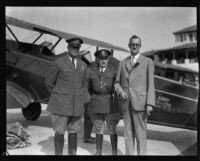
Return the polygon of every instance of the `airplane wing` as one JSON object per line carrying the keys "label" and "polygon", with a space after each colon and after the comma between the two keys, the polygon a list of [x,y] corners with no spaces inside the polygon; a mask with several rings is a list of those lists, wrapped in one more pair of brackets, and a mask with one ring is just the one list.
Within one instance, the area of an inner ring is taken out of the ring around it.
{"label": "airplane wing", "polygon": [[7,24],[22,28],[29,30],[36,31],[41,33],[48,34],[59,37],[60,38],[67,39],[65,40],[72,38],[77,37],[81,38],[84,42],[84,44],[86,44],[100,47],[107,48],[120,51],[129,52],[129,51],[119,46],[118,46],[105,42],[94,39],[89,38],[81,36],[74,34],[64,32],[52,29],[38,25],[24,21],[11,17],[6,16],[6,22]]}

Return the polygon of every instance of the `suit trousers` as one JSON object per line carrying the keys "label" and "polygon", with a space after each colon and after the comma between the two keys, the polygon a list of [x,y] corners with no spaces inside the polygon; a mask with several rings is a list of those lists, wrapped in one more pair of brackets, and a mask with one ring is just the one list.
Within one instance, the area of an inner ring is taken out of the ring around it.
{"label": "suit trousers", "polygon": [[124,124],[124,129],[125,147],[125,154],[128,155],[135,155],[136,153],[135,148],[137,151],[137,155],[146,155],[147,144],[146,143],[147,138],[146,140],[147,122],[147,115],[145,111],[135,111],[130,102],[129,107],[130,108],[124,111],[123,110]]}

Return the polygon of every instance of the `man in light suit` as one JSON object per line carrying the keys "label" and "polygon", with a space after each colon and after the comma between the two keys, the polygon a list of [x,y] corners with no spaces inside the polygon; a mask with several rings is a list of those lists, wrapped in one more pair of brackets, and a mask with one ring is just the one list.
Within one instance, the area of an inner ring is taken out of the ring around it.
{"label": "man in light suit", "polygon": [[120,62],[116,78],[115,85],[115,91],[119,99],[118,101],[118,105],[121,110],[123,114],[124,120],[124,127],[125,147],[125,151],[126,155],[135,155],[135,140],[137,147],[137,155],[146,155],[146,145],[147,117],[153,109],[155,105],[155,98],[154,75],[154,64],[152,60],[142,55],[140,55],[139,51],[141,47],[141,39],[135,35],[131,37],[128,45],[130,49],[131,55]]}

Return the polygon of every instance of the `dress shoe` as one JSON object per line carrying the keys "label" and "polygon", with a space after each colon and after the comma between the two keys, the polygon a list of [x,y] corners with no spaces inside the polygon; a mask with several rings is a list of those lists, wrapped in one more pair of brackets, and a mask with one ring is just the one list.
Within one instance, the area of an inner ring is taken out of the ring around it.
{"label": "dress shoe", "polygon": [[92,144],[96,143],[96,138],[92,137],[88,137],[90,138],[85,138],[84,141],[84,143],[92,143]]}

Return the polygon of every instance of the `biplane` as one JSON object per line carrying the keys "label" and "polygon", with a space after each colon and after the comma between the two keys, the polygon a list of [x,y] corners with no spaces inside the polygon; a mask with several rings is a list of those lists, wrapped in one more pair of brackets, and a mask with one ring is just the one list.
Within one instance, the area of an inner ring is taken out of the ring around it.
{"label": "biplane", "polygon": [[[97,51],[99,47],[109,49],[112,53],[116,50],[123,52],[130,52],[123,48],[106,42],[105,42],[69,33],[63,32],[38,25],[24,21],[11,17],[6,16],[6,25],[7,31],[13,36],[14,40],[10,39],[6,39],[6,102],[7,108],[22,108],[22,113],[27,120],[37,120],[41,113],[41,104],[47,104],[50,94],[44,83],[45,75],[54,60],[64,53],[57,54],[54,49],[55,49],[62,39],[69,39],[75,37],[79,37],[84,40],[84,44],[95,46]],[[181,84],[177,81],[167,78],[163,75],[158,74],[157,71],[158,64],[155,64],[156,69],[155,76],[156,98],[156,107],[149,119],[150,123],[160,124],[185,128],[197,129],[197,118],[198,96],[198,88],[190,85],[185,85]],[[12,26],[32,31],[38,33],[38,36],[31,43],[20,41],[12,30]],[[86,50],[81,50],[80,55],[81,59],[89,65],[92,63],[90,52]],[[56,37],[57,40],[54,44],[46,41],[38,44],[39,40],[43,35],[50,35]],[[111,59],[109,61],[110,65],[117,68],[119,64],[119,60],[112,55]],[[165,70],[162,66],[161,68]]]}

